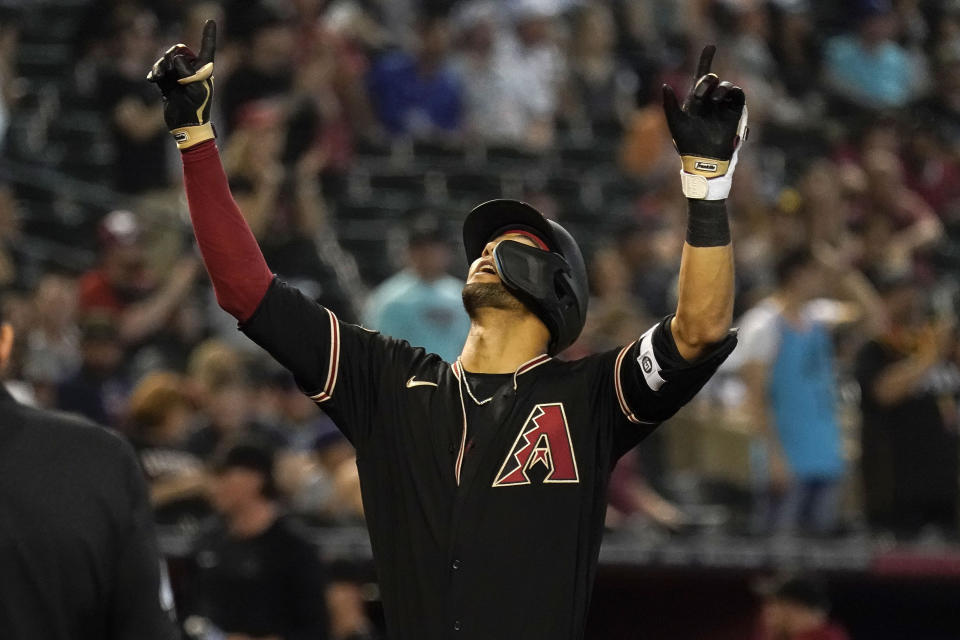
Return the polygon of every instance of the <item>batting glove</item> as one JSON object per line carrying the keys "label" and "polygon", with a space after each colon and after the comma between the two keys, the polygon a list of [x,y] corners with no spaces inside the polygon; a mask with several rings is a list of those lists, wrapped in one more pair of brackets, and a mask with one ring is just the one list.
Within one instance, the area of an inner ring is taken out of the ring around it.
{"label": "batting glove", "polygon": [[184,150],[216,136],[210,121],[210,114],[214,85],[213,79],[214,57],[216,45],[216,23],[209,19],[204,26],[200,53],[196,56],[186,45],[178,44],[171,47],[154,64],[146,79],[157,84],[163,96],[165,121],[175,139],[179,149]]}
{"label": "batting glove", "polygon": [[727,81],[720,81],[717,75],[709,71],[717,47],[709,44],[701,53],[695,83],[686,97],[681,108],[673,89],[668,85],[663,85],[663,101],[666,120],[676,148],[682,159],[681,182],[685,197],[693,199],[722,200],[728,197],[741,143],[746,139],[748,114],[743,90]]}

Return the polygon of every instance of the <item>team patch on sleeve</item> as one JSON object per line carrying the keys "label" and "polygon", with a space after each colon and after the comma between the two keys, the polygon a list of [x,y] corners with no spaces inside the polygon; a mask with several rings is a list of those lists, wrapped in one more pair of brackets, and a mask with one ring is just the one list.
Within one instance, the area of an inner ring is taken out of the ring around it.
{"label": "team patch on sleeve", "polygon": [[[658,325],[656,325],[640,336],[637,363],[649,388],[656,393],[666,381],[660,376],[661,368],[653,351],[652,336]],[[653,424],[637,418],[627,401],[624,391],[622,379],[622,366],[636,342],[624,346],[615,360],[614,382],[617,399],[622,412],[630,422],[637,424]]]}
{"label": "team patch on sleeve", "polygon": [[322,390],[318,393],[309,397],[317,403],[323,403],[331,398],[336,384],[339,366],[340,344],[339,324],[336,316],[331,310],[327,309],[330,325],[330,352],[326,380]]}
{"label": "team patch on sleeve", "polygon": [[661,368],[656,358],[653,346],[652,339],[653,332],[660,325],[656,325],[643,334],[640,340],[639,356],[637,357],[637,361],[646,382],[652,391],[659,391],[665,381],[660,374]]}

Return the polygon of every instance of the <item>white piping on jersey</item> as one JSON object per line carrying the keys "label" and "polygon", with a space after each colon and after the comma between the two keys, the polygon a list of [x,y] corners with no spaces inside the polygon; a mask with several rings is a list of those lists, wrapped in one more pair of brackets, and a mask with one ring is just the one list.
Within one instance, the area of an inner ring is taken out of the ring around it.
{"label": "white piping on jersey", "polygon": [[546,354],[541,354],[520,365],[516,370],[513,377],[513,387],[515,392],[517,389],[517,376],[528,372],[538,366],[552,359],[551,357]]}
{"label": "white piping on jersey", "polygon": [[[493,397],[480,401],[474,396],[468,382],[459,357],[451,365],[451,369],[458,382],[458,390],[460,397],[463,420],[463,427],[460,448],[455,467],[455,479],[459,487],[462,463],[465,452],[467,429],[467,418],[463,390],[464,386],[472,400],[478,405],[482,405],[490,401]],[[548,354],[541,354],[518,366],[513,375],[513,389],[517,390],[517,377],[552,359]]]}
{"label": "white piping on jersey", "polygon": [[459,371],[459,358],[452,366],[453,371],[458,380],[458,390],[460,398],[462,413],[463,424],[461,440],[459,451],[455,467],[455,477],[457,485],[459,487],[462,463],[465,451],[467,431],[467,418],[462,388],[465,377],[461,378]]}
{"label": "white piping on jersey", "polygon": [[327,309],[330,325],[330,351],[327,376],[323,389],[318,393],[309,397],[317,403],[323,403],[331,398],[336,384],[339,367],[340,346],[339,325],[337,317],[331,310]]}
{"label": "white piping on jersey", "polygon": [[658,424],[655,422],[644,421],[637,418],[627,402],[623,391],[621,379],[621,365],[627,353],[636,341],[627,345],[620,351],[614,365],[614,383],[616,394],[620,408],[623,413],[629,421],[635,424],[645,424],[647,425]]}
{"label": "white piping on jersey", "polygon": [[[459,375],[458,378],[466,388],[469,395],[476,405],[481,406],[489,402],[493,399],[493,395],[481,401],[475,396],[465,375],[461,379]],[[459,358],[456,360],[456,366],[455,371],[459,370],[463,370],[463,368]]]}
{"label": "white piping on jersey", "polygon": [[627,345],[621,350],[616,359],[614,375],[615,387],[617,397],[621,410],[631,423],[640,424],[641,422],[634,414],[627,403],[623,392],[621,380],[621,366],[626,354],[635,342]]}
{"label": "white piping on jersey", "polygon": [[[517,377],[552,359],[551,357],[545,354],[541,354],[533,358],[518,366],[513,375],[512,383],[515,392],[517,389]],[[462,381],[470,397],[476,404],[481,406],[491,401],[493,396],[480,400],[475,396],[465,375],[464,374]],[[459,357],[452,366],[454,374],[458,380],[461,380],[460,372],[464,370]]]}

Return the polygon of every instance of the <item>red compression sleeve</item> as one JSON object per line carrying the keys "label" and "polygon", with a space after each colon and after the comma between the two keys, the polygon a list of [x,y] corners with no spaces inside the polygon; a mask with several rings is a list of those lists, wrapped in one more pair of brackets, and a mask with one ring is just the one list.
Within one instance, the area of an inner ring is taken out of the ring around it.
{"label": "red compression sleeve", "polygon": [[194,232],[219,305],[242,323],[251,317],[268,289],[273,276],[250,229],[231,195],[215,142],[210,139],[182,153],[185,188]]}

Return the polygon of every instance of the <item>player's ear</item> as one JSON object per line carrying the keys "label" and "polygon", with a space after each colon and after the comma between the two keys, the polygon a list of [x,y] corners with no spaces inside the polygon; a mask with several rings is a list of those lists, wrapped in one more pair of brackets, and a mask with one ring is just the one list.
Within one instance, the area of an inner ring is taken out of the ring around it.
{"label": "player's ear", "polygon": [[14,337],[14,331],[12,326],[8,323],[4,323],[0,325],[0,373],[4,370],[10,358],[12,352]]}

